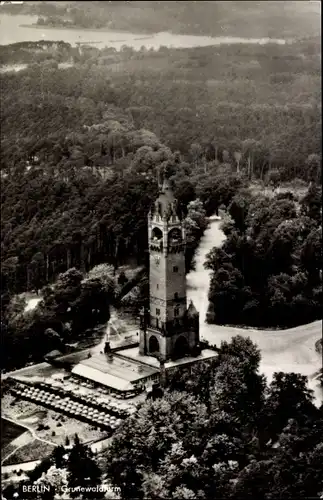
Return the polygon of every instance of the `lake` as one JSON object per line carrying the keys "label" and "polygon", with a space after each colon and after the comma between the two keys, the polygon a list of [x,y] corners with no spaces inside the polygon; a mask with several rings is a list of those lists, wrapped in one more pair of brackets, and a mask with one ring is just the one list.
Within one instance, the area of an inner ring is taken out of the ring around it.
{"label": "lake", "polygon": [[62,40],[74,46],[78,43],[84,43],[93,44],[99,48],[102,48],[106,46],[113,47],[118,51],[124,44],[138,50],[144,45],[147,49],[157,49],[161,46],[180,48],[189,48],[194,47],[226,44],[245,43],[262,44],[273,43],[283,45],[288,41],[284,39],[224,37],[226,36],[214,37],[190,35],[181,35],[164,32],[148,35],[139,34],[109,30],[95,30],[63,28],[31,27],[21,26],[24,25],[30,25],[37,22],[37,16],[21,15],[12,16],[5,14],[0,14],[0,44],[5,45],[18,42],[29,41],[47,40],[58,41]]}

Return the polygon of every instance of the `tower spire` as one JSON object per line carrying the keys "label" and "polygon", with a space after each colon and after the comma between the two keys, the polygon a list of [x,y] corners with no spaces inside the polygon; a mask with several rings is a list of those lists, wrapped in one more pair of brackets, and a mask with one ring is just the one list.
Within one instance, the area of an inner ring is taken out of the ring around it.
{"label": "tower spire", "polygon": [[158,190],[161,191],[162,187],[161,169],[159,167],[157,170],[157,178]]}
{"label": "tower spire", "polygon": [[171,189],[169,180],[167,179],[165,175],[164,176],[162,187],[161,189],[163,193],[164,193],[169,190]]}
{"label": "tower spire", "polygon": [[166,192],[164,191],[170,188],[166,173],[166,167],[167,166],[163,165],[159,167],[157,177],[158,175],[158,184],[159,192]]}

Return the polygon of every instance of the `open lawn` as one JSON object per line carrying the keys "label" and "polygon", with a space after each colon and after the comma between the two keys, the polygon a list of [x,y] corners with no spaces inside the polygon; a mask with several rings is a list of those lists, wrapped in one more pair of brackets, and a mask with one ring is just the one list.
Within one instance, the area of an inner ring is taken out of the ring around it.
{"label": "open lawn", "polygon": [[45,443],[35,438],[33,441],[24,445],[18,449],[6,460],[3,463],[3,465],[8,465],[17,464],[34,460],[43,459],[51,453],[55,447],[53,444],[52,447],[49,443]]}
{"label": "open lawn", "polygon": [[32,377],[38,376],[36,377],[46,378],[58,372],[58,368],[56,368],[48,363],[44,362],[22,368],[18,370],[15,370],[4,375],[4,377],[10,376],[12,373],[16,376],[21,376],[32,379]]}
{"label": "open lawn", "polygon": [[13,423],[3,418],[1,420],[1,447],[2,453],[5,448],[12,441],[25,432],[25,428],[19,425]]}

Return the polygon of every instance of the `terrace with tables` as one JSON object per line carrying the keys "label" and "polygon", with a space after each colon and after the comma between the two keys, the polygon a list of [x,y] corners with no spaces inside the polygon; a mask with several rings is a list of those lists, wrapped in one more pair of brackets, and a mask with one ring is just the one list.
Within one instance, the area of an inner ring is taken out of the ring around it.
{"label": "terrace with tables", "polygon": [[11,388],[11,393],[18,397],[48,408],[85,422],[113,432],[121,423],[123,419],[135,411],[135,407],[118,401],[113,401],[112,398],[98,398],[96,394],[92,391],[92,395],[88,394],[78,394],[73,391],[72,387],[67,386],[63,389],[44,382],[34,384],[26,381],[22,382],[13,381],[13,385]]}
{"label": "terrace with tables", "polygon": [[52,374],[50,377],[28,376],[16,376],[11,378],[14,380],[28,385],[32,384],[33,386],[46,388],[57,394],[70,394],[74,397],[81,399],[86,402],[99,402],[103,404],[108,402],[119,410],[133,409],[133,401],[126,401],[118,394],[108,388],[80,378],[67,373],[64,371]]}

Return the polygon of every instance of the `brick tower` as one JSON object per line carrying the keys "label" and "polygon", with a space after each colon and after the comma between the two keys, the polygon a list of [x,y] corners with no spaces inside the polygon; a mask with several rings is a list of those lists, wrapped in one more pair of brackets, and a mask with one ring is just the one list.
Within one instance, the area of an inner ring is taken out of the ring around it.
{"label": "brick tower", "polygon": [[187,309],[185,263],[185,229],[183,225],[183,219],[167,179],[165,179],[158,197],[150,211],[148,218],[148,229],[150,264],[150,311],[142,311],[140,329],[140,341],[139,348],[140,354],[154,356],[163,361],[182,358],[187,355],[196,356],[200,353],[199,340],[199,316],[192,302]]}

